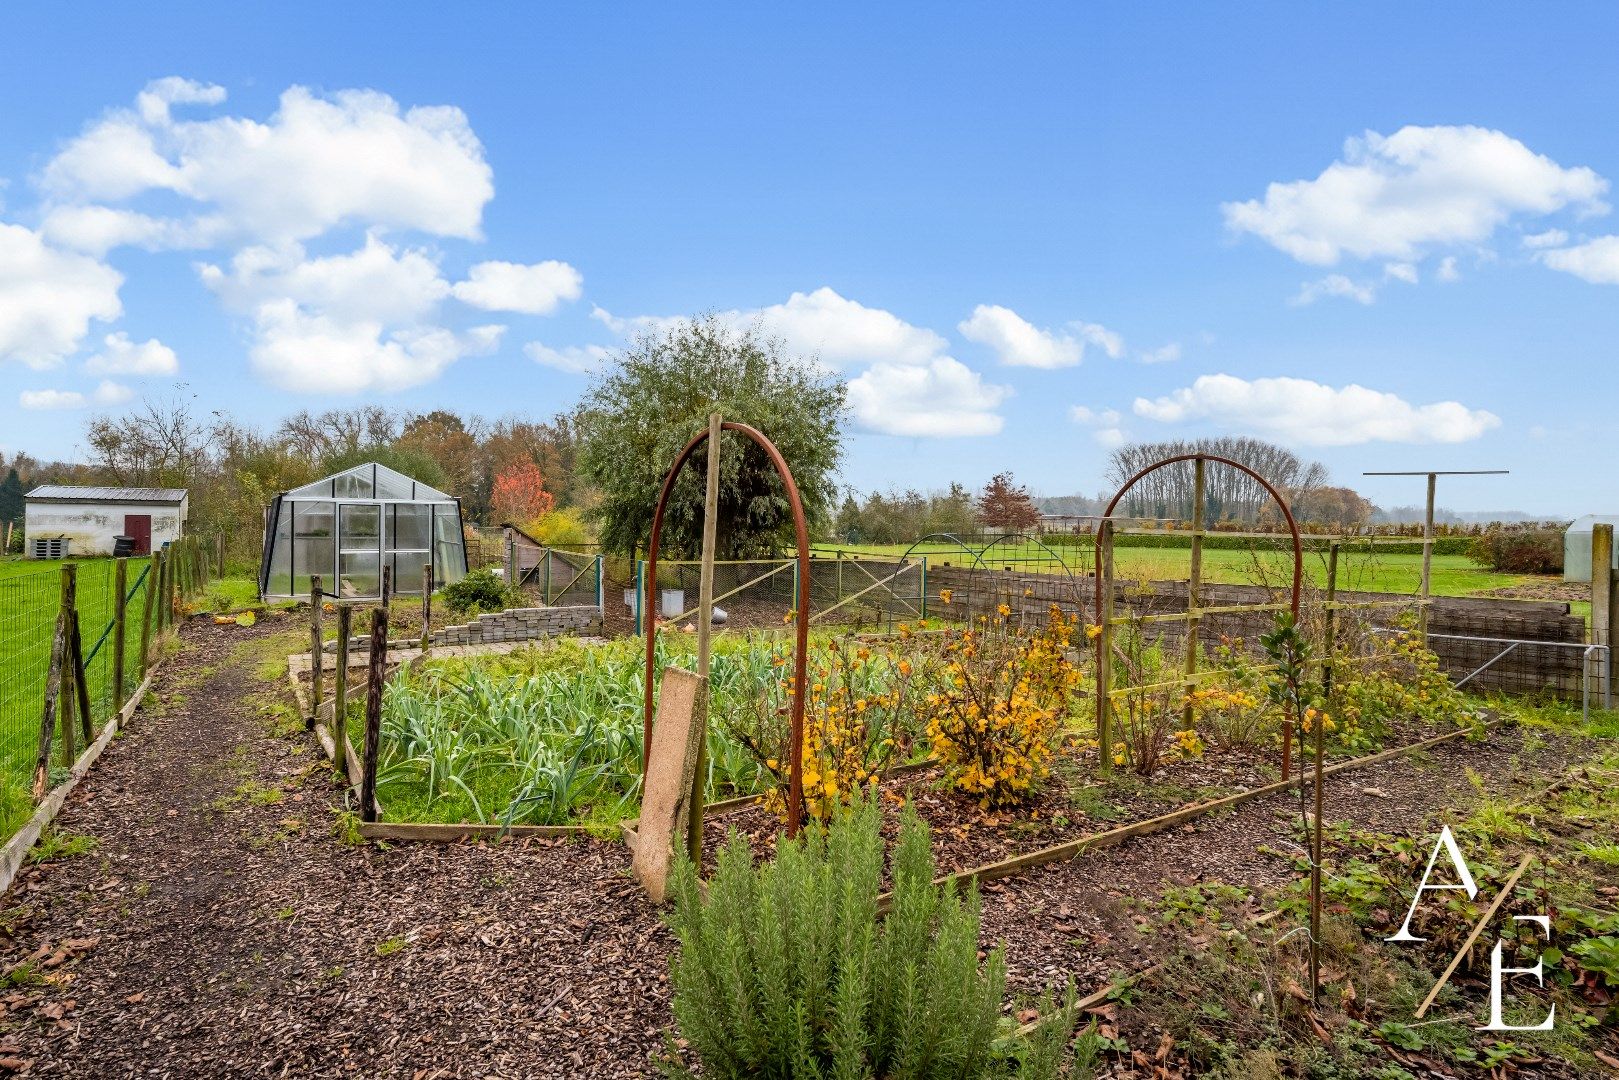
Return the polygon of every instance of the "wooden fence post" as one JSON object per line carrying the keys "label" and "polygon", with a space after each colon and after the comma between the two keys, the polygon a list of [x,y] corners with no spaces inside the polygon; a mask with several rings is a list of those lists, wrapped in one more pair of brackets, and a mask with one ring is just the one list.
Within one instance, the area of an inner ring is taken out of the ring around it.
{"label": "wooden fence post", "polygon": [[323,686],[322,575],[312,575],[310,596],[311,614],[311,642],[310,665],[311,674],[310,713],[306,720],[306,729],[312,729],[321,704]]}
{"label": "wooden fence post", "polygon": [[1323,636],[1324,641],[1322,694],[1324,705],[1330,702],[1334,677],[1334,658],[1336,631],[1336,613],[1335,604],[1340,548],[1341,540],[1334,539],[1329,542]]}
{"label": "wooden fence post", "polygon": [[347,717],[348,663],[349,657],[352,608],[346,604],[340,604],[337,611],[336,666],[334,681],[334,714],[331,728],[337,767],[346,787],[348,783],[346,721]]}
{"label": "wooden fence post", "polygon": [[1097,637],[1096,692],[1096,725],[1099,748],[1101,775],[1111,774],[1113,766],[1111,716],[1113,585],[1113,521],[1105,519],[1098,525],[1097,542],[1098,564],[1097,569],[1100,585],[1100,599],[1096,615],[1099,632]]}
{"label": "wooden fence post", "polygon": [[421,648],[424,655],[430,652],[432,643],[431,628],[433,576],[431,557],[428,562],[423,564],[422,573],[422,621]]}
{"label": "wooden fence post", "polygon": [[162,556],[160,552],[151,557],[147,568],[140,645],[140,674],[143,679],[150,665],[150,650],[153,632],[157,591],[157,578],[159,574]]}
{"label": "wooden fence post", "polygon": [[1590,644],[1608,646],[1599,677],[1599,687],[1603,700],[1608,700],[1613,681],[1613,664],[1612,649],[1615,644],[1612,633],[1615,619],[1615,577],[1613,571],[1614,527],[1608,523],[1597,523],[1592,527],[1591,596],[1591,621]]}
{"label": "wooden fence post", "polygon": [[1191,551],[1187,601],[1188,615],[1185,627],[1185,645],[1184,668],[1186,701],[1182,713],[1182,728],[1189,731],[1195,727],[1195,712],[1190,699],[1198,664],[1199,614],[1202,571],[1202,548],[1204,524],[1204,506],[1206,495],[1206,460],[1199,456],[1194,459],[1194,482]]}
{"label": "wooden fence post", "polygon": [[392,573],[392,565],[383,565],[381,569],[380,582],[380,597],[382,610],[385,614],[389,612],[393,590]]}
{"label": "wooden fence post", "polygon": [[154,554],[154,569],[156,592],[154,599],[154,620],[153,629],[154,637],[160,640],[166,624],[163,609],[166,603],[167,593],[168,556],[166,551],[160,548]]}
{"label": "wooden fence post", "polygon": [[58,717],[59,694],[62,684],[62,669],[66,645],[65,613],[59,610],[55,626],[45,691],[33,788],[33,796],[36,801],[43,797],[47,787],[51,744]]}
{"label": "wooden fence post", "polygon": [[707,770],[706,738],[708,729],[708,698],[707,689],[710,667],[720,468],[721,413],[710,413],[707,432],[705,491],[703,518],[697,633],[697,673],[703,681],[698,708],[701,714],[696,723],[698,742],[688,818],[688,853],[693,862],[700,864],[703,844],[703,807],[704,781]]}
{"label": "wooden fence post", "polygon": [[113,682],[113,712],[115,716],[122,711],[125,697],[125,668],[127,589],[127,559],[121,558],[115,562],[115,583],[112,672]]}
{"label": "wooden fence post", "polygon": [[367,680],[367,689],[364,745],[360,799],[360,813],[363,821],[372,822],[376,820],[376,795],[382,699],[386,665],[388,624],[386,613],[380,608],[373,610]]}

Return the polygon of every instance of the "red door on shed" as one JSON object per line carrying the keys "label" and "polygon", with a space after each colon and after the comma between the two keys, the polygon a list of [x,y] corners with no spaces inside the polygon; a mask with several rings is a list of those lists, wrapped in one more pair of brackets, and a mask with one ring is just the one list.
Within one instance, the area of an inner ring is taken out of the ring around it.
{"label": "red door on shed", "polygon": [[151,515],[125,515],[124,522],[124,534],[134,538],[133,555],[138,556],[145,556],[151,553]]}

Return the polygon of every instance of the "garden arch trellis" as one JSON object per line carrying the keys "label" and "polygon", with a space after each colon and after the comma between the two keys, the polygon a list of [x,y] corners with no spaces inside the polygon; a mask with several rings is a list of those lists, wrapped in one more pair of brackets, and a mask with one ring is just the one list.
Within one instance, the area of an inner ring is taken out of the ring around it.
{"label": "garden arch trellis", "polygon": [[[988,556],[998,548],[1009,548],[1015,551],[1025,547],[1037,549],[1044,557],[1021,554],[1006,557],[1003,561],[1015,564],[1032,564],[1036,572],[1047,573],[1046,567],[1055,563],[1073,591],[1075,603],[1079,598],[1079,584],[1068,561],[1036,536],[1021,532],[1010,532],[972,537],[973,543],[955,533],[939,532],[929,534],[911,543],[901,557],[901,563],[908,563],[918,548],[938,540],[953,544],[973,560],[966,568],[970,581],[975,583],[980,571],[989,571]],[[969,622],[973,616],[971,588],[963,610]],[[1028,570],[1030,566],[1020,565],[1019,570]],[[991,602],[989,608],[996,606]]]}
{"label": "garden arch trellis", "polygon": [[[1211,462],[1235,468],[1258,482],[1278,505],[1288,527],[1294,557],[1289,608],[1296,623],[1300,610],[1303,558],[1301,535],[1289,505],[1278,490],[1255,470],[1234,460],[1213,454],[1194,453],[1172,456],[1149,465],[1124,481],[1107,505],[1098,526],[1095,577],[1095,617],[1100,630],[1096,640],[1096,721],[1101,767],[1105,772],[1112,764],[1111,730],[1113,598],[1113,514],[1125,494],[1144,477],[1164,468],[1185,462],[1193,462],[1194,476],[1191,563],[1186,612],[1148,617],[1158,621],[1184,621],[1186,625],[1185,673],[1180,681],[1184,686],[1193,680],[1196,662],[1198,621],[1202,615],[1229,610],[1222,608],[1203,609],[1199,606],[1206,464]],[[1289,771],[1290,738],[1283,736],[1283,776]],[[1251,610],[1268,610],[1276,605],[1240,605]]]}
{"label": "garden arch trellis", "polygon": [[[767,454],[781,479],[793,514],[800,599],[796,603],[792,701],[790,713],[789,779],[787,836],[796,836],[801,825],[803,737],[810,605],[803,600],[809,596],[810,552],[807,524],[798,487],[782,454],[768,437],[751,426],[731,420],[719,423],[720,431],[734,431],[749,438]],[[706,429],[695,435],[677,456],[665,477],[654,514],[645,573],[646,595],[657,596],[657,570],[661,539],[661,528],[668,499],[681,472],[697,448],[710,437]],[[643,632],[646,643],[644,690],[643,775],[650,751],[654,708],[654,677],[657,616],[654,604],[645,605]]]}

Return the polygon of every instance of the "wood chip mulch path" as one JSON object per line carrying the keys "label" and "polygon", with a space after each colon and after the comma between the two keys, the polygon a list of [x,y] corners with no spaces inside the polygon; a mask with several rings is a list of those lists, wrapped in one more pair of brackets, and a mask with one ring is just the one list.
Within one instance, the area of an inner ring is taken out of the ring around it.
{"label": "wood chip mulch path", "polygon": [[252,630],[191,622],[180,658],[161,672],[154,689],[162,711],[144,707],[58,817],[58,830],[97,838],[92,852],[24,870],[0,914],[0,967],[11,987],[0,990],[0,1073],[102,1077],[606,1077],[651,1075],[648,1058],[671,1019],[664,994],[668,935],[629,877],[623,845],[532,841],[498,845],[402,845],[386,851],[334,841],[335,791],[309,737],[276,735],[263,711],[283,687],[256,674],[270,641],[249,658],[242,651],[282,624],[268,617]]}

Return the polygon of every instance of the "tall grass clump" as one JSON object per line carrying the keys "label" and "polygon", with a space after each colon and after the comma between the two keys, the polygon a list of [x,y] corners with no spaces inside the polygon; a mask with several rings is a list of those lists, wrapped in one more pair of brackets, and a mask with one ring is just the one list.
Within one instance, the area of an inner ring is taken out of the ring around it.
{"label": "tall grass clump", "polygon": [[[827,830],[808,829],[797,840],[778,839],[776,859],[755,865],[747,841],[735,835],[721,852],[705,898],[694,865],[681,858],[674,870],[670,921],[681,946],[672,966],[673,1008],[678,1029],[704,1078],[959,1078],[1056,1076],[1074,1023],[1073,997],[1028,1040],[1001,1031],[1000,1005],[1005,984],[1005,957],[999,947],[979,964],[979,897],[933,883],[935,868],[927,828],[907,806],[892,860],[893,896],[889,914],[879,922],[878,903],[884,860],[880,809],[867,800],[838,815]],[[669,1076],[689,1075],[673,1057],[664,1064]]]}

